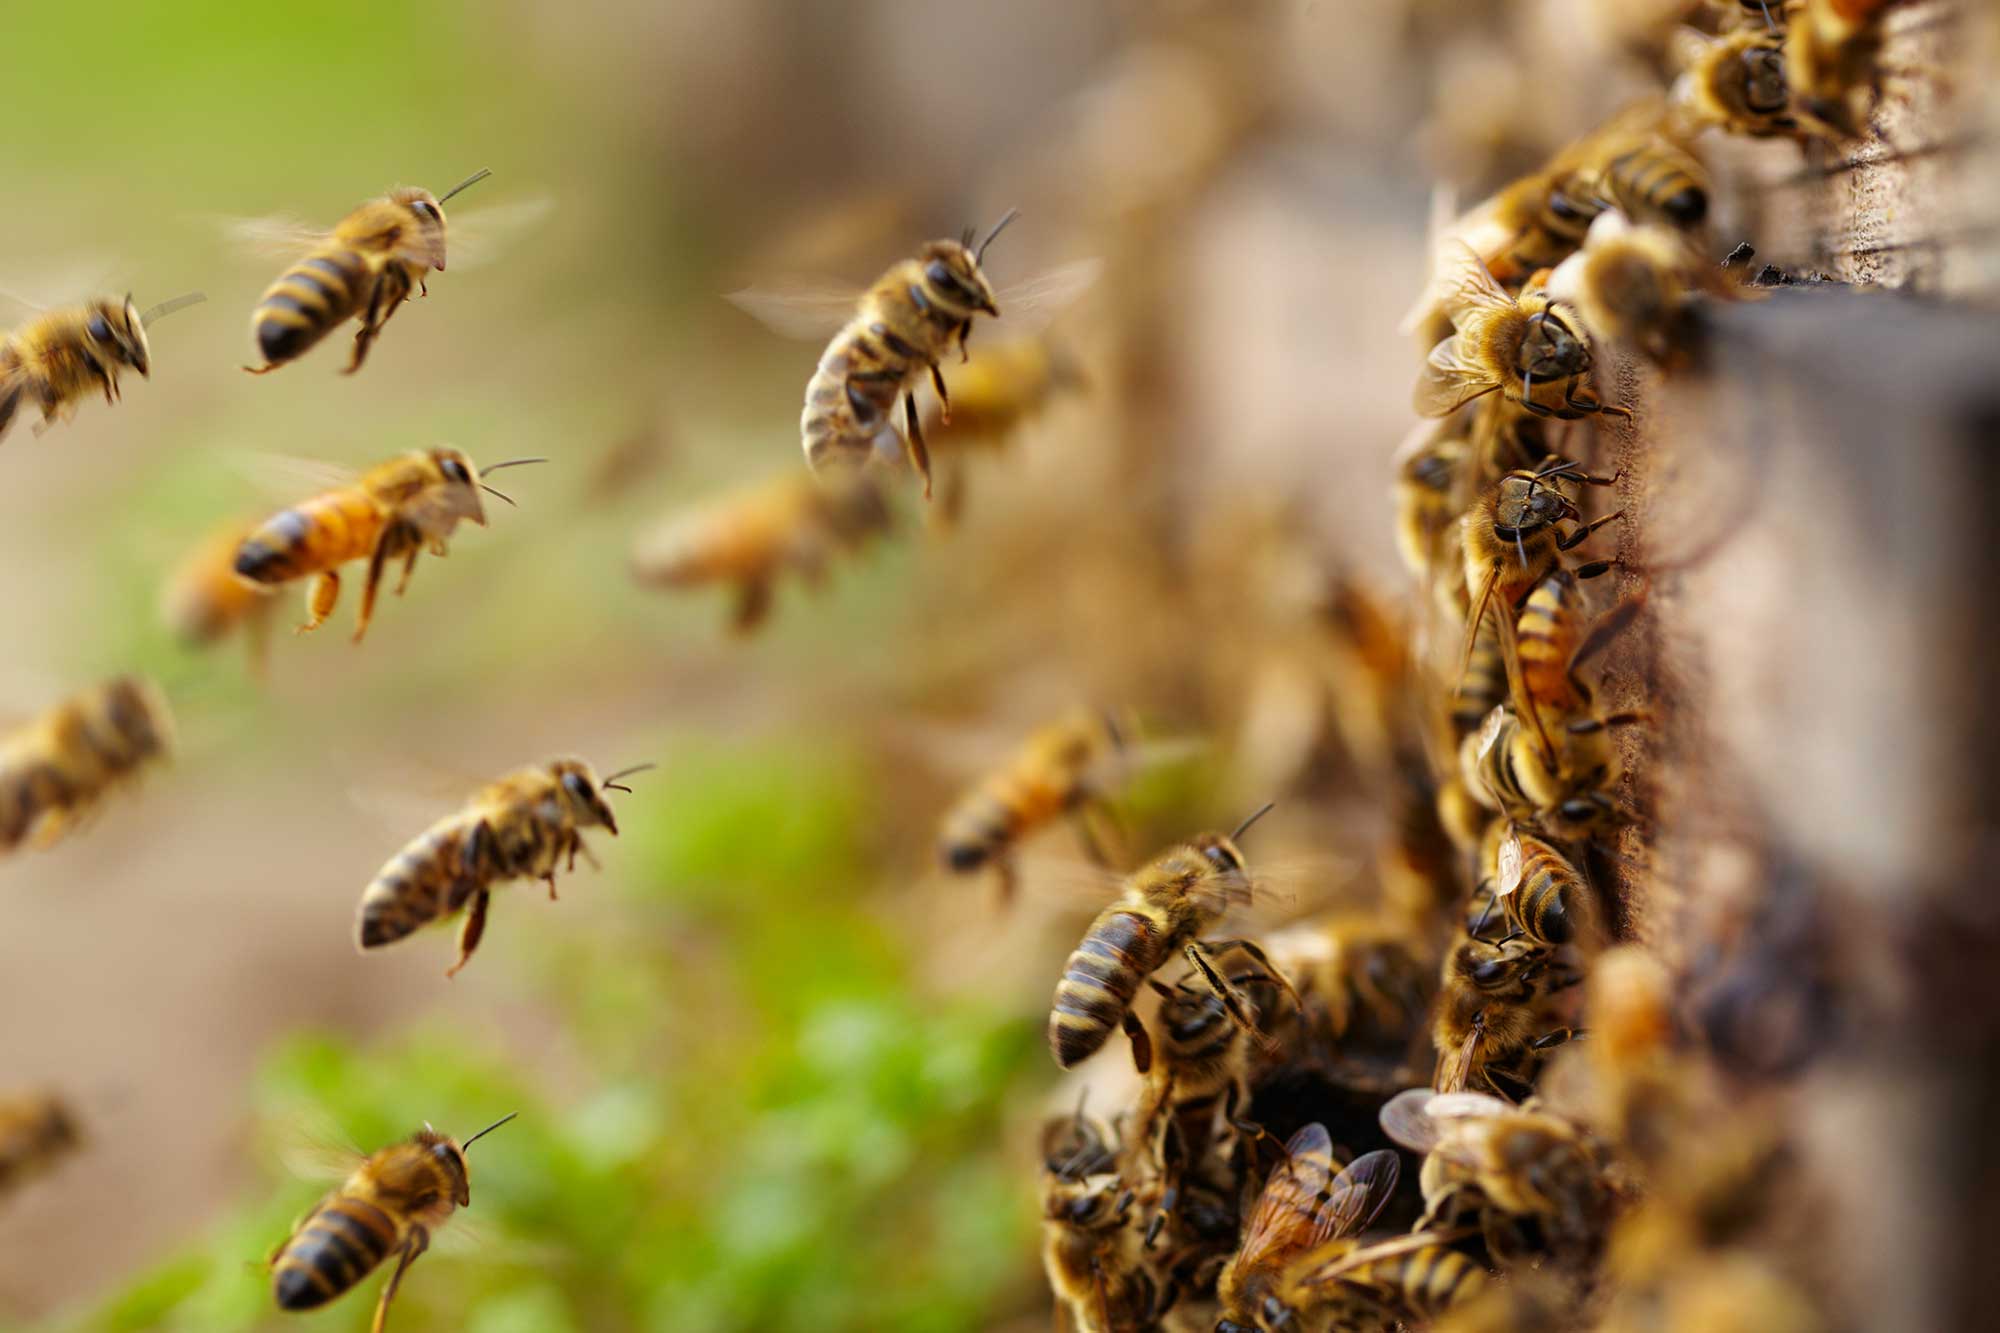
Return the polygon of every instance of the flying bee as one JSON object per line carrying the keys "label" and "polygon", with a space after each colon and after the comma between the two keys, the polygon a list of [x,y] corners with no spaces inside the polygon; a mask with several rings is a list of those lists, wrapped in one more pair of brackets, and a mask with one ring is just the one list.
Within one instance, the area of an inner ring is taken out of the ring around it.
{"label": "flying bee", "polygon": [[[1462,526],[1467,588],[1478,588],[1466,625],[1461,677],[1469,670],[1489,608],[1497,623],[1499,645],[1510,688],[1518,699],[1522,690],[1515,609],[1545,577],[1560,566],[1562,554],[1582,543],[1593,532],[1622,516],[1619,510],[1584,524],[1576,502],[1563,489],[1576,485],[1611,486],[1619,479],[1593,477],[1573,463],[1553,458],[1540,469],[1510,471],[1466,513]],[[1574,567],[1575,577],[1586,579],[1600,576],[1616,564],[1605,559]],[[1546,755],[1551,752],[1538,711],[1526,709]],[[1566,534],[1558,525],[1566,521],[1575,525]]]}
{"label": "flying bee", "polygon": [[[927,373],[940,401],[943,422],[951,423],[950,396],[939,364],[955,343],[963,360],[975,316],[1068,299],[1094,279],[1098,266],[1093,260],[1066,267],[1017,289],[997,294],[983,270],[984,251],[1017,214],[1010,210],[974,248],[970,229],[960,239],[928,242],[916,256],[894,265],[857,299],[841,296],[843,322],[826,346],[806,390],[800,433],[807,461],[815,470],[834,465],[861,466],[878,454],[903,452],[931,494],[930,463],[915,396],[916,383]],[[830,303],[826,291],[792,294],[751,289],[732,295],[733,302],[780,332],[809,337],[819,330]],[[899,443],[893,412],[899,397],[904,404],[904,429]]]}
{"label": "flying bee", "polygon": [[1532,1064],[1540,1053],[1575,1036],[1573,1029],[1548,1024],[1544,1012],[1549,997],[1580,979],[1554,968],[1547,949],[1520,938],[1498,945],[1468,938],[1460,940],[1446,955],[1433,1022],[1433,1040],[1439,1057],[1432,1085],[1442,1092],[1464,1091],[1476,1085],[1501,1093],[1500,1078],[1524,1087],[1523,1068]]}
{"label": "flying bee", "polygon": [[1102,866],[1114,863],[1099,825],[1108,820],[1107,797],[1128,772],[1135,754],[1131,719],[1110,711],[1080,710],[1031,734],[1007,763],[958,799],[943,817],[939,839],[940,860],[954,873],[968,874],[990,865],[994,869],[1002,901],[1010,900],[1017,884],[1012,854],[1021,842],[1062,815],[1070,817],[1090,856]]}
{"label": "flying bee", "polygon": [[1748,27],[1713,38],[1685,29],[1676,40],[1676,53],[1682,70],[1672,92],[1678,117],[1693,131],[1711,125],[1728,133],[1754,137],[1792,136],[1799,132],[1787,76],[1785,51],[1781,35]]}
{"label": "flying bee", "polygon": [[556,899],[555,874],[559,860],[571,871],[578,853],[595,862],[580,835],[584,828],[602,827],[616,837],[616,819],[603,794],[609,790],[630,792],[618,779],[653,767],[652,763],[634,766],[600,779],[582,759],[561,758],[513,771],[480,790],[465,807],[438,821],[384,865],[362,896],[357,918],[357,945],[362,950],[380,947],[404,938],[421,927],[467,907],[459,935],[457,959],[445,975],[454,976],[468,961],[483,934],[492,886],[515,878],[545,881],[552,901]]}
{"label": "flying bee", "polygon": [[1248,901],[1253,890],[1235,841],[1272,806],[1267,805],[1250,816],[1228,837],[1208,832],[1163,853],[1125,879],[1120,898],[1098,915],[1071,956],[1056,989],[1047,1031],[1051,1049],[1059,1066],[1068,1069],[1100,1049],[1114,1030],[1122,1027],[1133,1044],[1135,1062],[1143,1073],[1150,1065],[1150,1040],[1130,1005],[1142,982],[1177,953],[1184,955],[1224,1004],[1231,1021],[1255,1041],[1267,1041],[1256,1028],[1248,999],[1217,970],[1216,959],[1235,950],[1246,953],[1298,1004],[1292,984],[1272,968],[1261,947],[1249,940],[1210,941],[1201,939],[1234,905]]}
{"label": "flying bee", "polygon": [[173,742],[173,720],[159,687],[142,678],[125,676],[94,686],[67,700],[0,741],[0,852],[11,852],[27,840],[39,848],[52,845],[90,813],[103,797],[170,753]]}
{"label": "flying bee", "polygon": [[149,379],[152,362],[147,327],[157,319],[207,299],[196,291],[139,311],[129,293],[122,301],[109,297],[97,298],[79,306],[43,312],[0,342],[0,440],[5,436],[24,400],[31,399],[41,410],[41,419],[32,430],[38,437],[52,425],[73,416],[86,395],[101,390],[108,404],[119,402],[118,377],[126,367]]}
{"label": "flying bee", "polygon": [[1880,59],[1884,35],[1882,19],[1887,0],[1806,0],[1798,21],[1785,32],[1783,42],[1786,75],[1797,114],[1808,127],[1831,138],[1861,139],[1868,136],[1868,123],[1886,78]]}
{"label": "flying bee", "polygon": [[261,675],[266,654],[270,617],[276,602],[271,589],[247,581],[235,573],[235,559],[242,542],[255,529],[252,521],[233,521],[214,531],[175,569],[162,590],[161,614],[168,627],[186,644],[204,648],[241,628],[246,637],[253,673]]}
{"label": "flying bee", "polygon": [[648,585],[686,588],[715,583],[736,585],[736,607],[731,626],[739,635],[751,632],[768,617],[778,576],[794,570],[814,589],[824,585],[828,563],[839,556],[860,550],[871,538],[891,530],[894,521],[886,499],[873,479],[860,476],[817,478],[788,472],[670,517],[638,539],[631,559],[635,578]]}
{"label": "flying bee", "polygon": [[1291,1327],[1303,1313],[1289,1289],[1288,1272],[1300,1257],[1365,1229],[1389,1202],[1400,1177],[1400,1163],[1394,1151],[1382,1150],[1365,1154],[1343,1168],[1338,1165],[1326,1126],[1312,1122],[1294,1134],[1285,1147],[1285,1160],[1274,1167],[1247,1219],[1238,1251],[1221,1272],[1216,1288],[1222,1314],[1215,1326],[1217,1333],[1247,1333]]}
{"label": "flying bee", "polygon": [[46,1092],[0,1096],[0,1198],[5,1196],[53,1167],[59,1160],[80,1147],[82,1140],[74,1114],[61,1098]]}
{"label": "flying bee", "polygon": [[468,1149],[475,1141],[514,1118],[512,1113],[460,1143],[426,1126],[407,1141],[386,1148],[365,1159],[342,1184],[313,1207],[270,1256],[274,1298],[280,1310],[303,1311],[325,1305],[356,1286],[393,1253],[398,1258],[397,1266],[384,1286],[374,1314],[371,1333],[382,1333],[390,1306],[406,1270],[428,1249],[432,1235],[458,1209],[469,1205]]}
{"label": "flying bee", "polygon": [[426,294],[425,274],[446,269],[446,221],[441,204],[492,173],[483,168],[439,197],[419,187],[402,187],[358,207],[322,236],[300,237],[310,248],[265,291],[252,315],[252,332],[264,365],[243,367],[252,374],[265,374],[298,358],[351,317],[361,321],[346,374],[360,370],[376,337],[413,289]]}
{"label": "flying bee", "polygon": [[1496,282],[1476,253],[1462,243],[1452,243],[1441,258],[1440,297],[1456,331],[1433,347],[1414,393],[1415,411],[1426,417],[1445,417],[1470,400],[1498,391],[1508,403],[1539,416],[1569,419],[1597,413],[1629,417],[1629,410],[1601,403],[1589,385],[1593,362],[1589,341],[1570,310],[1529,289],[1517,301]]}
{"label": "flying bee", "polygon": [[479,490],[513,502],[483,481],[485,473],[544,459],[521,459],[500,463],[481,471],[461,449],[441,447],[406,453],[269,518],[244,538],[235,555],[234,572],[251,583],[271,587],[310,576],[307,621],[298,628],[301,633],[318,628],[334,610],[341,586],[338,566],[366,557],[368,566],[353,638],[358,644],[369,626],[383,572],[391,559],[404,561],[396,593],[401,596],[423,551],[442,558],[447,552],[446,541],[462,520],[487,524]]}

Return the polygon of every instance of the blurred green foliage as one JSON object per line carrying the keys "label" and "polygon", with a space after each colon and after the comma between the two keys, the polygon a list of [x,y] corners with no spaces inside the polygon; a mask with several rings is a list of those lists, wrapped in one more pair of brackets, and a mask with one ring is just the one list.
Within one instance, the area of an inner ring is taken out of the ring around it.
{"label": "blurred green foliage", "polygon": [[[502,1049],[433,1027],[366,1049],[332,1034],[293,1036],[268,1056],[254,1090],[254,1121],[268,1150],[330,1121],[352,1143],[378,1148],[410,1133],[420,1117],[462,1137],[512,1109],[521,1116],[472,1151],[472,1203],[404,1282],[391,1327],[521,1333],[608,1329],[971,1328],[1021,1274],[1032,1225],[1017,1172],[1002,1155],[998,1108],[1039,1062],[1037,1025],[1021,1017],[924,997],[864,891],[870,785],[852,757],[772,743],[736,752],[686,745],[626,803],[618,929],[543,940],[539,982],[578,1050],[581,1070],[557,1097]],[[188,1253],[158,1265],[67,1330],[364,1329],[383,1273],[321,1312],[279,1320],[258,1262],[327,1185],[298,1178],[267,1152],[262,1181]],[[462,1248],[446,1239],[455,1228],[482,1233]]]}

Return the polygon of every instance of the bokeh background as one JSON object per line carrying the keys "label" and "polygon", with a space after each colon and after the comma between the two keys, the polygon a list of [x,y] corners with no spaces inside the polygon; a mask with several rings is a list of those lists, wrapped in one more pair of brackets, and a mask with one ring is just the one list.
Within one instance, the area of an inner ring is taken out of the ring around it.
{"label": "bokeh background", "polygon": [[[315,1125],[374,1148],[428,1120],[454,1134],[521,1112],[474,1154],[473,1242],[426,1256],[402,1288],[392,1327],[498,1333],[641,1329],[1041,1327],[1031,1130],[1056,1081],[1040,1035],[1049,990],[1089,903],[1034,893],[1011,915],[935,868],[933,825],[948,799],[1029,727],[1082,702],[1133,705],[1169,734],[1211,741],[1127,798],[1140,837],[1228,823],[1279,785],[1313,777],[1258,835],[1276,850],[1359,856],[1373,809],[1319,750],[1323,684],[1293,647],[1326,570],[1396,578],[1388,498],[1414,357],[1393,326],[1421,282],[1432,181],[1478,195],[1651,81],[1584,4],[915,2],[355,0],[337,6],[127,3],[9,6],[0,69],[10,108],[0,286],[43,303],[129,287],[142,305],[197,287],[209,301],[155,327],[155,376],[38,440],[21,427],[0,448],[0,711],[23,717],[91,679],[142,670],[167,686],[184,741],[179,762],[62,847],[0,868],[0,1082],[63,1088],[87,1119],[90,1149],[0,1211],[0,1328],[100,1330],[363,1329],[375,1284],[312,1317],[278,1319],[259,1262],[322,1187],[287,1171],[282,1143]],[[726,486],[800,467],[796,411],[818,349],[776,337],[721,298],[742,285],[821,275],[861,285],[921,240],[990,220],[1023,209],[988,263],[1001,285],[1089,256],[1104,275],[1053,327],[1089,375],[996,456],[968,460],[965,517],[943,533],[905,496],[897,538],[835,568],[824,595],[784,586],[771,625],[750,641],[729,638],[723,596],[642,590],[626,571],[635,533]],[[164,571],[217,522],[277,507],[262,455],[357,465],[446,441],[482,459],[546,455],[502,484],[515,498],[381,607],[365,646],[345,643],[354,592],[323,633],[292,639],[290,593],[261,686],[233,644],[199,655],[175,643],[156,610]],[[624,836],[593,840],[605,870],[503,892],[474,965],[447,984],[448,932],[361,958],[350,941],[357,895],[386,857],[488,775],[555,753],[661,765],[618,802]],[[495,174],[452,206],[453,228],[544,211],[398,315],[358,378],[341,377],[344,334],[275,376],[245,377],[250,306],[281,265],[236,247],[227,220],[279,212],[326,223],[395,182],[442,187],[485,165]],[[1074,859],[1061,831],[1037,850]]]}

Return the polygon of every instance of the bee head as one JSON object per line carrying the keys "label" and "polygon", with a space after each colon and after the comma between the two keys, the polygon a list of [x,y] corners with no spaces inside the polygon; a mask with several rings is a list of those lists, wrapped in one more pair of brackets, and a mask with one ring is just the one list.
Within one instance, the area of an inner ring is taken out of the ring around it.
{"label": "bee head", "polygon": [[561,797],[573,820],[580,826],[603,826],[615,837],[618,833],[616,819],[603,794],[607,790],[630,791],[617,780],[633,773],[653,768],[651,763],[631,766],[600,780],[588,763],[579,759],[558,759],[549,766],[556,779]]}
{"label": "bee head", "polygon": [[141,314],[129,293],[122,303],[114,299],[98,299],[89,305],[85,323],[85,335],[91,352],[102,361],[129,366],[145,377],[150,377],[150,348]]}
{"label": "bee head", "polygon": [[428,190],[418,187],[402,187],[391,193],[391,200],[405,209],[413,221],[417,236],[417,243],[407,249],[420,253],[435,270],[442,271],[446,268],[445,220],[439,200]]}
{"label": "bee head", "polygon": [[1574,517],[1577,511],[1574,503],[1558,489],[1555,478],[1519,471],[1502,479],[1494,521],[1496,533],[1507,539],[1539,531],[1560,519]]}
{"label": "bee head", "polygon": [[1048,1191],[1045,1200],[1045,1216],[1050,1220],[1083,1229],[1094,1230],[1121,1224],[1134,1196],[1115,1175],[1101,1174],[1085,1179],[1058,1178]]}
{"label": "bee head", "polygon": [[1790,93],[1784,66],[1782,48],[1775,43],[1763,42],[1746,48],[1741,54],[1740,93],[1744,108],[1759,116],[1781,116],[1789,105]]}
{"label": "bee head", "polygon": [[414,1137],[414,1142],[429,1154],[446,1176],[454,1206],[463,1207],[469,1205],[469,1172],[463,1147],[451,1138],[436,1131],[427,1123]]}
{"label": "bee head", "polygon": [[1589,346],[1552,307],[1545,306],[1531,317],[1516,354],[1517,370],[1524,378],[1541,381],[1566,379],[1583,373],[1591,367]]}
{"label": "bee head", "polygon": [[462,450],[449,446],[443,446],[427,451],[444,484],[438,502],[438,517],[456,520],[468,520],[480,526],[486,525],[480,493],[479,472],[469,456]]}

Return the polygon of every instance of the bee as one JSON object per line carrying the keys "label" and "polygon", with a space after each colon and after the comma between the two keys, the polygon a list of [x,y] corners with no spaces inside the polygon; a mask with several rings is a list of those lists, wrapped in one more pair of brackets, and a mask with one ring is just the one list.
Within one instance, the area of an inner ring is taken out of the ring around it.
{"label": "bee", "polygon": [[1498,851],[1494,890],[1515,930],[1538,944],[1556,947],[1573,943],[1592,956],[1602,949],[1606,933],[1589,883],[1557,846],[1532,832],[1510,825]]}
{"label": "bee", "polygon": [[1676,81],[1673,94],[1678,116],[1693,131],[1705,126],[1716,126],[1728,133],[1754,137],[1797,135],[1800,127],[1794,115],[1782,35],[1753,28],[1743,28],[1711,39],[1687,30],[1677,44],[1682,73]]}
{"label": "bee", "polygon": [[[1563,489],[1577,485],[1611,486],[1619,479],[1593,477],[1573,463],[1553,458],[1539,470],[1516,469],[1500,479],[1466,514],[1462,526],[1467,588],[1478,588],[1467,622],[1460,678],[1469,671],[1482,625],[1491,609],[1497,624],[1499,646],[1510,687],[1519,698],[1521,676],[1515,609],[1543,579],[1560,566],[1562,554],[1582,543],[1592,533],[1622,516],[1620,510],[1583,524],[1577,504]],[[1614,561],[1602,560],[1577,566],[1573,575],[1582,579],[1598,577],[1616,565]],[[1527,709],[1545,753],[1550,751],[1538,712]],[[1566,521],[1575,525],[1565,534],[1558,525]]]}
{"label": "bee", "polygon": [[1501,1093],[1500,1080],[1523,1087],[1522,1067],[1532,1065],[1542,1052],[1574,1037],[1574,1030],[1546,1023],[1543,1009],[1551,996],[1581,979],[1554,966],[1548,949],[1521,938],[1498,944],[1463,938],[1446,955],[1433,1021],[1433,1040],[1439,1056],[1432,1086],[1442,1092],[1461,1092],[1476,1085]]}
{"label": "bee", "polygon": [[1285,1145],[1285,1160],[1274,1167],[1248,1217],[1238,1251],[1218,1276],[1217,1293],[1222,1309],[1216,1333],[1246,1333],[1287,1328],[1305,1312],[1291,1297],[1287,1276],[1295,1261],[1329,1242],[1352,1236],[1367,1227],[1392,1198],[1401,1173],[1396,1153],[1387,1149],[1364,1154],[1343,1168],[1336,1162],[1330,1137],[1323,1123],[1311,1123],[1298,1130]]}
{"label": "bee", "polygon": [[447,539],[463,519],[485,527],[480,489],[513,503],[482,480],[485,473],[542,459],[514,459],[480,471],[461,449],[442,447],[406,453],[373,468],[351,482],[323,492],[264,521],[243,539],[235,555],[234,572],[254,584],[272,587],[311,575],[307,619],[298,632],[316,630],[333,611],[341,588],[338,566],[364,558],[369,561],[353,640],[360,643],[370,623],[383,571],[391,559],[404,561],[396,593],[402,595],[421,553],[445,556]]}
{"label": "bee", "polygon": [[365,1159],[342,1184],[310,1210],[269,1258],[275,1302],[282,1311],[306,1311],[328,1303],[352,1289],[393,1253],[399,1261],[384,1287],[374,1313],[371,1333],[382,1333],[390,1305],[407,1269],[428,1249],[432,1235],[456,1210],[469,1205],[468,1149],[480,1138],[514,1118],[513,1112],[460,1143],[426,1126],[407,1141],[384,1149]]}
{"label": "bee", "polygon": [[384,865],[362,896],[357,918],[357,945],[363,951],[399,941],[424,925],[467,907],[459,935],[457,960],[445,975],[454,977],[470,958],[483,933],[492,886],[516,878],[544,880],[554,901],[556,864],[565,857],[570,871],[579,852],[595,863],[581,837],[581,829],[600,826],[617,837],[617,821],[603,794],[606,790],[629,791],[618,779],[652,768],[651,763],[634,766],[600,779],[582,759],[561,758],[513,771],[480,790],[464,808],[438,821]]}
{"label": "bee", "polygon": [[52,1168],[61,1158],[80,1148],[82,1140],[75,1116],[62,1099],[50,1093],[42,1092],[0,1097],[0,1198]]}
{"label": "bee", "polygon": [[1395,487],[1397,543],[1399,552],[1410,574],[1428,587],[1439,578],[1456,578],[1459,564],[1450,538],[1464,507],[1458,498],[1472,448],[1449,417],[1444,422],[1420,424],[1399,452]]}
{"label": "bee", "polygon": [[32,430],[38,437],[51,426],[74,415],[86,394],[101,390],[108,404],[119,402],[118,376],[127,367],[150,379],[151,357],[147,329],[156,319],[207,299],[196,291],[158,304],[141,313],[131,296],[97,298],[79,306],[44,312],[0,342],[0,440],[4,438],[23,402],[31,399],[41,410],[41,419]]}
{"label": "bee", "polygon": [[1288,980],[1273,970],[1261,947],[1249,940],[1208,941],[1200,938],[1237,903],[1248,901],[1252,890],[1236,840],[1272,806],[1265,805],[1226,837],[1208,832],[1163,853],[1127,878],[1119,899],[1098,915],[1071,956],[1056,989],[1047,1031],[1051,1050],[1059,1066],[1068,1069],[1102,1048],[1113,1030],[1122,1027],[1133,1044],[1135,1061],[1142,1073],[1150,1067],[1150,1039],[1130,1007],[1141,983],[1176,953],[1184,955],[1223,1003],[1232,1022],[1254,1040],[1266,1040],[1256,1029],[1247,998],[1216,970],[1215,959],[1240,950],[1265,969],[1297,1005],[1297,994]]}
{"label": "bee", "polygon": [[1641,710],[1574,718],[1556,733],[1554,754],[1507,708],[1496,709],[1480,733],[1466,738],[1461,750],[1462,780],[1474,798],[1520,822],[1533,822],[1545,832],[1566,842],[1595,837],[1619,816],[1612,790],[1622,771],[1611,731],[1648,720]]}
{"label": "bee", "polygon": [[1433,347],[1414,393],[1415,411],[1426,417],[1445,417],[1470,400],[1498,391],[1507,402],[1538,416],[1571,419],[1598,413],[1629,417],[1629,410],[1600,402],[1589,384],[1593,363],[1590,343],[1571,311],[1531,288],[1517,300],[1496,282],[1476,253],[1461,242],[1452,243],[1441,258],[1440,291],[1444,309],[1456,331]]}
{"label": "bee", "polygon": [[414,288],[427,295],[426,272],[446,269],[446,224],[442,204],[492,173],[483,168],[439,197],[420,187],[399,187],[383,197],[362,204],[312,244],[310,251],[283,273],[263,294],[251,318],[252,333],[264,365],[243,367],[252,374],[266,374],[298,358],[351,317],[362,321],[345,374],[360,370],[376,337]]}
{"label": "bee", "polygon": [[145,768],[169,755],[173,742],[173,722],[164,696],[153,682],[126,675],[84,690],[0,741],[0,852],[12,851],[28,840],[40,849],[51,845],[72,829],[113,789],[134,779]]}
{"label": "bee", "polygon": [[172,573],[162,591],[161,614],[166,624],[183,642],[196,647],[208,646],[240,628],[245,632],[253,673],[261,676],[266,654],[269,625],[275,601],[270,588],[246,581],[234,572],[237,550],[254,529],[253,521],[233,521],[212,532]]}
{"label": "bee", "polygon": [[[1364,1333],[1434,1320],[1490,1289],[1487,1273],[1478,1263],[1449,1245],[1460,1233],[1424,1231],[1367,1244],[1351,1238],[1333,1239],[1300,1259],[1286,1278],[1281,1305],[1302,1312],[1302,1327],[1338,1333]],[[1280,1319],[1258,1326],[1279,1333],[1295,1326]]]}
{"label": "bee", "polygon": [[[1630,225],[1621,213],[1607,213],[1593,224],[1583,248],[1559,265],[1548,280],[1550,297],[1576,309],[1593,338],[1624,343],[1640,350],[1656,363],[1668,364],[1677,348],[1688,342],[1690,301],[1694,291],[1691,254],[1679,236],[1662,228]],[[1711,290],[1725,290],[1718,284],[1710,284]]]}
{"label": "bee", "polygon": [[1114,1172],[1117,1156],[1101,1128],[1085,1119],[1080,1105],[1074,1117],[1062,1117],[1045,1124],[1043,1138],[1043,1263],[1058,1304],[1077,1333],[1134,1333],[1152,1326],[1173,1302],[1174,1292],[1158,1282],[1144,1261],[1143,1244],[1131,1216],[1138,1195]]}
{"label": "bee", "polygon": [[872,538],[892,529],[892,513],[878,485],[864,477],[817,479],[788,472],[689,511],[672,515],[637,541],[631,562],[636,579],[653,586],[686,587],[719,582],[736,585],[736,605],[731,627],[741,635],[753,631],[769,616],[777,576],[793,569],[813,588],[824,584],[827,565],[836,556],[859,550]]}
{"label": "bee", "polygon": [[898,396],[904,399],[906,427],[903,443],[912,466],[923,480],[927,499],[931,490],[929,460],[915,403],[915,381],[926,368],[948,416],[949,398],[938,363],[955,338],[963,358],[975,314],[999,315],[996,295],[982,269],[984,251],[1017,214],[1009,210],[974,250],[970,230],[959,239],[928,242],[916,257],[893,266],[864,295],[855,318],[828,344],[808,385],[801,420],[802,440],[807,460],[815,470],[833,461],[860,464],[873,454],[880,439],[894,430],[893,412]]}
{"label": "bee", "polygon": [[1130,721],[1111,711],[1080,710],[1031,734],[1009,762],[960,797],[942,818],[939,842],[940,861],[952,872],[966,875],[989,865],[994,869],[1002,901],[1010,900],[1016,886],[1013,851],[1024,839],[1064,814],[1070,816],[1091,858],[1103,866],[1113,863],[1098,825],[1109,817],[1105,801],[1111,789],[1129,768],[1134,752]]}
{"label": "bee", "polygon": [[1275,935],[1266,942],[1271,955],[1297,985],[1320,1029],[1336,1046],[1350,1039],[1367,1044],[1392,1047],[1405,1043],[1413,1030],[1420,1030],[1433,986],[1435,964],[1424,961],[1428,952],[1403,923],[1379,913],[1343,911]]}
{"label": "bee", "polygon": [[1783,40],[1785,72],[1796,112],[1806,126],[1831,138],[1862,139],[1868,135],[1868,123],[1885,79],[1880,63],[1886,0],[1806,0],[1799,21],[1785,32]]}

